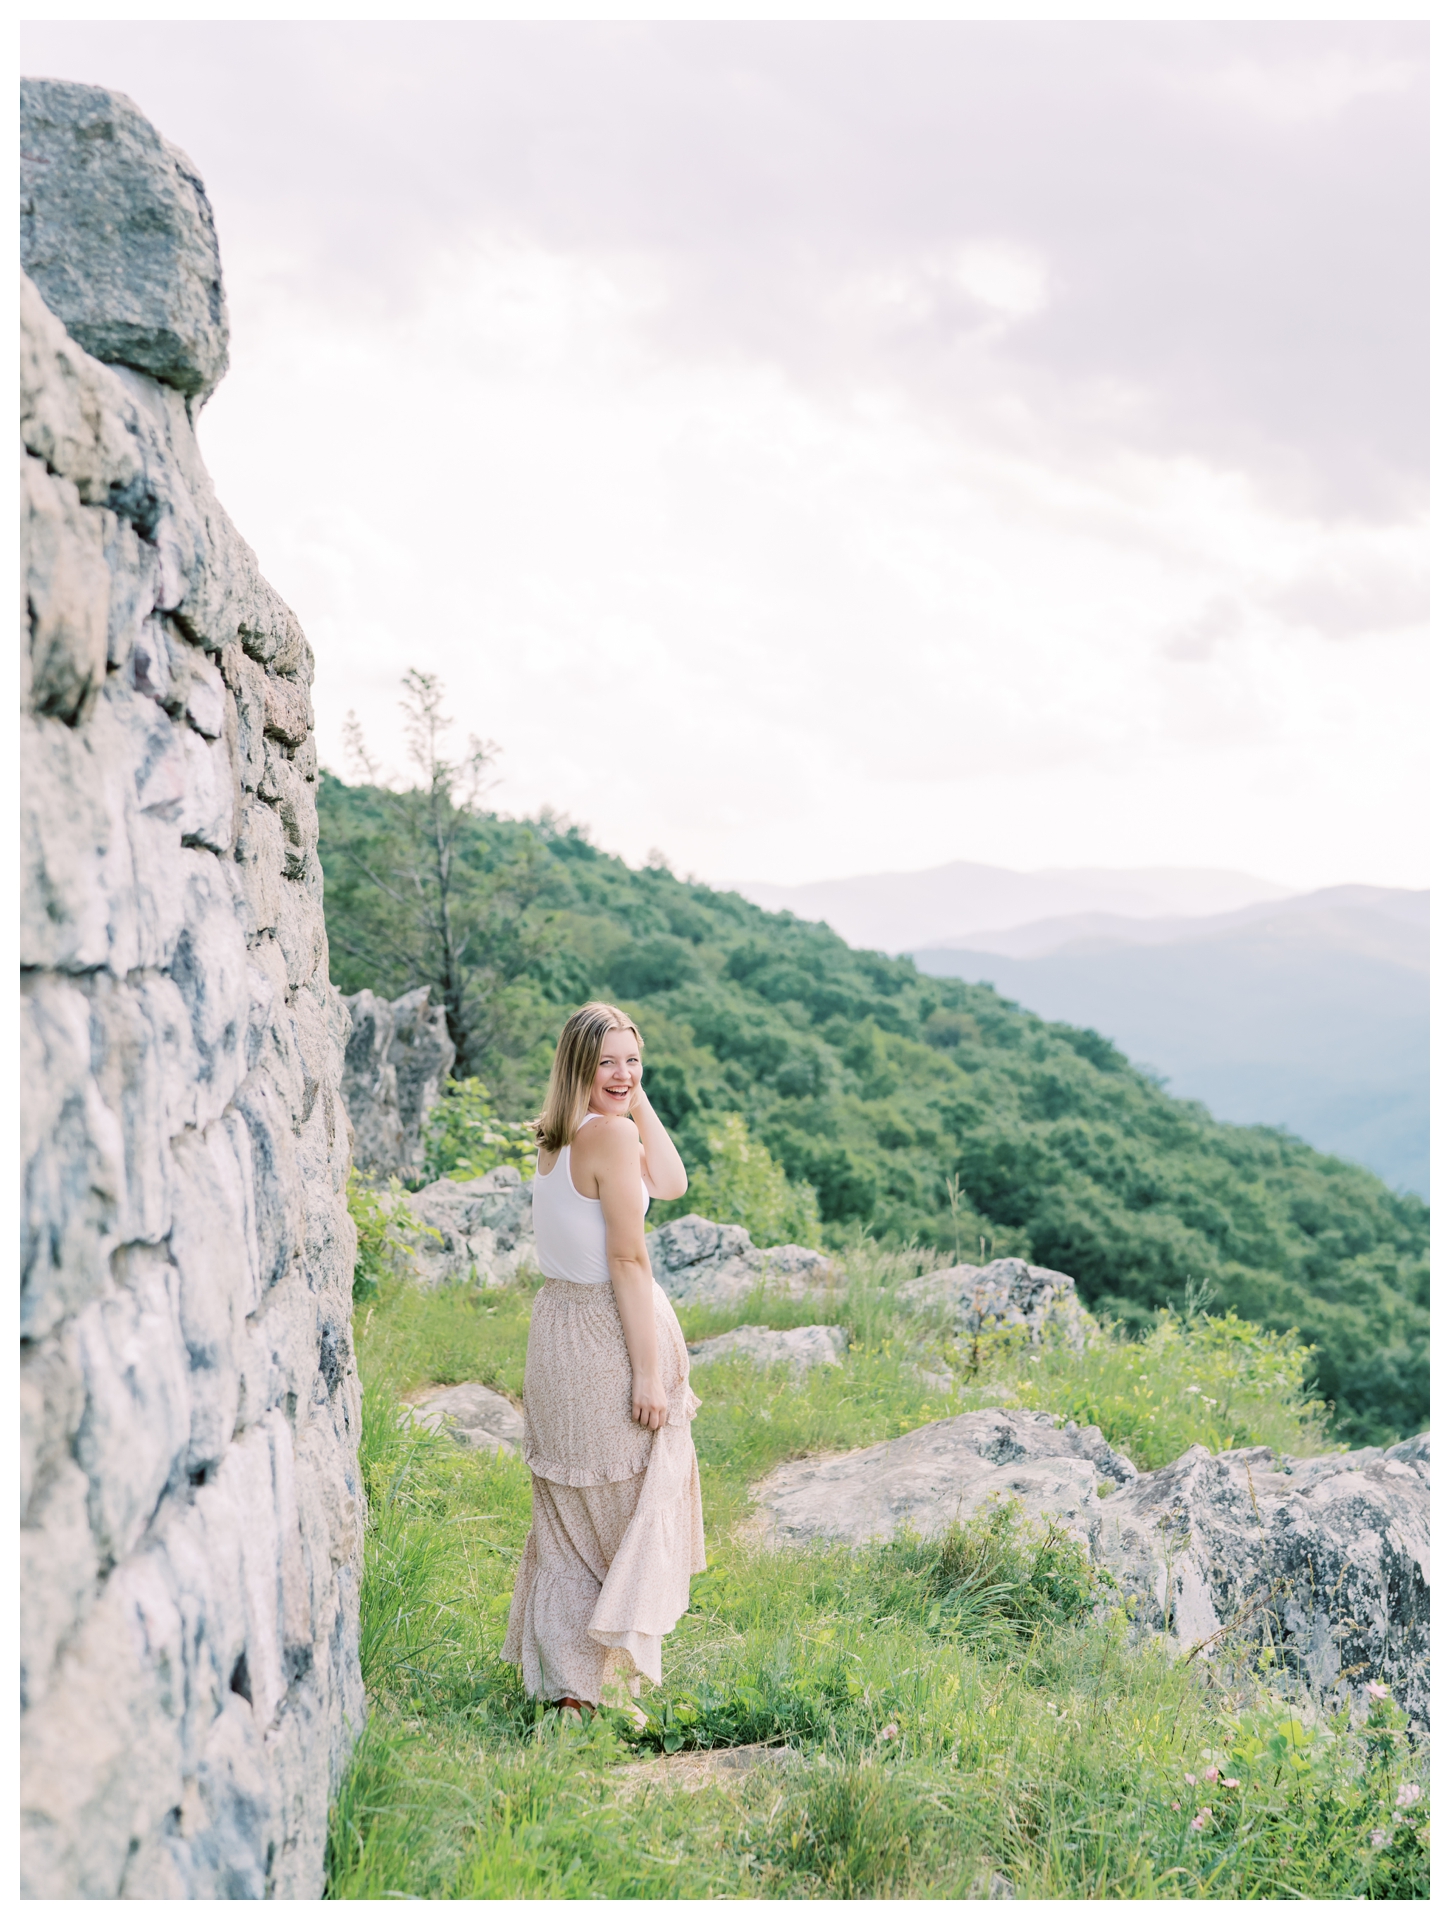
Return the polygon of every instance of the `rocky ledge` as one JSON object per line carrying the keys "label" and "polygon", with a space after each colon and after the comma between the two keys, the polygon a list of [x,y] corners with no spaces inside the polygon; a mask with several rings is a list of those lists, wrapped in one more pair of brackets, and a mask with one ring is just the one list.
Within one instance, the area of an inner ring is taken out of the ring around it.
{"label": "rocky ledge", "polygon": [[1256,1447],[1212,1455],[1200,1445],[1158,1472],[1140,1473],[1092,1427],[1081,1428],[1045,1413],[992,1408],[937,1422],[896,1440],[828,1459],[785,1464],[758,1485],[755,1530],[772,1545],[834,1539],[860,1544],[887,1539],[904,1524],[929,1537],[999,1498],[1013,1498],[1030,1519],[1056,1521],[1082,1541],[1094,1561],[1111,1575],[1139,1630],[1169,1634],[1188,1655],[1210,1655],[1251,1639],[1283,1670],[1322,1699],[1345,1700],[1375,1680],[1387,1682],[1415,1724],[1429,1725],[1429,1435],[1392,1447],[1293,1461]]}
{"label": "rocky ledge", "polygon": [[930,1272],[904,1284],[897,1297],[914,1308],[943,1312],[958,1331],[964,1335],[1024,1328],[1035,1345],[1052,1336],[1080,1351],[1098,1329],[1078,1297],[1075,1279],[1065,1274],[1033,1265],[1016,1258],[1002,1258],[981,1267],[963,1264]]}
{"label": "rocky ledge", "polygon": [[784,1362],[799,1376],[819,1365],[840,1366],[849,1342],[845,1328],[831,1325],[810,1325],[783,1331],[745,1324],[719,1336],[688,1344],[693,1367],[705,1366],[727,1358],[744,1357],[757,1366],[766,1367]]}
{"label": "rocky ledge", "polygon": [[826,1255],[802,1246],[785,1245],[759,1250],[743,1226],[714,1223],[694,1213],[661,1226],[646,1237],[655,1280],[677,1305],[735,1306],[757,1289],[795,1299],[806,1298],[832,1288],[839,1280],[839,1270]]}

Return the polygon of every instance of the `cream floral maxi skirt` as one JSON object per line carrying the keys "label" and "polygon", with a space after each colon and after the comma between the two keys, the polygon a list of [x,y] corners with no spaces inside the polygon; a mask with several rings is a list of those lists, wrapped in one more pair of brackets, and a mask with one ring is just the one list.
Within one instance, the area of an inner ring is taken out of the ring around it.
{"label": "cream floral maxi skirt", "polygon": [[632,1371],[611,1284],[587,1286],[550,1278],[537,1295],[530,1325],[524,1383],[524,1456],[532,1472],[532,1523],[517,1574],[502,1658],[521,1667],[527,1693],[547,1700],[571,1696],[590,1703],[637,1693],[641,1674],[660,1684],[662,1640],[689,1606],[689,1578],[706,1567],[700,1485],[690,1424],[700,1403],[690,1388],[688,1355],[673,1306],[656,1283],[653,1294],[661,1372],[668,1406],[667,1423],[655,1434],[631,1421]]}

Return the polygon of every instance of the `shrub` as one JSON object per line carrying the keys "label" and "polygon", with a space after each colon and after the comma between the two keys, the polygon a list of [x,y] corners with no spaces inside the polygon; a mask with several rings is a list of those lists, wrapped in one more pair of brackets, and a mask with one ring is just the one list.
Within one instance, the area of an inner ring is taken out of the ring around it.
{"label": "shrub", "polygon": [[740,1113],[718,1115],[708,1134],[709,1159],[705,1172],[696,1174],[684,1206],[711,1219],[745,1226],[759,1247],[786,1243],[817,1247],[821,1246],[821,1217],[814,1188],[807,1182],[791,1182],[764,1142],[752,1138]]}
{"label": "shrub", "polygon": [[430,1182],[444,1177],[460,1181],[472,1180],[500,1166],[516,1166],[524,1179],[532,1179],[537,1167],[537,1146],[531,1123],[502,1121],[495,1113],[489,1091],[477,1077],[446,1082],[441,1099],[431,1112],[425,1133],[424,1178]]}
{"label": "shrub", "polygon": [[970,1372],[970,1348],[954,1345],[945,1350],[950,1362],[966,1373],[967,1398],[1045,1410],[1100,1428],[1107,1440],[1146,1471],[1168,1464],[1197,1443],[1213,1452],[1260,1444],[1299,1457],[1331,1448],[1329,1410],[1305,1382],[1312,1377],[1313,1353],[1294,1332],[1276,1333],[1227,1313],[1220,1316],[1160,1310],[1150,1331],[1133,1339],[1113,1325],[1080,1355],[1063,1343],[1031,1347],[1025,1329],[986,1334],[977,1341],[978,1369]]}
{"label": "shrub", "polygon": [[348,1175],[347,1207],[357,1231],[357,1250],[353,1287],[354,1302],[375,1301],[387,1284],[413,1278],[417,1268],[406,1234],[432,1232],[401,1202],[402,1185],[395,1179],[380,1191],[353,1168]]}

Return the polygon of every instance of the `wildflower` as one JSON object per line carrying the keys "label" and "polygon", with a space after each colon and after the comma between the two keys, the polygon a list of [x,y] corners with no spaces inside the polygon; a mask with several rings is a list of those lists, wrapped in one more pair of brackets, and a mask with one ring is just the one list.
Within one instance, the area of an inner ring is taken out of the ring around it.
{"label": "wildflower", "polygon": [[883,1740],[895,1740],[899,1735],[899,1727],[895,1721],[889,1721],[880,1731],[877,1737],[878,1741]]}
{"label": "wildflower", "polygon": [[1382,1701],[1390,1698],[1390,1691],[1387,1685],[1378,1681],[1370,1681],[1367,1687],[1367,1693],[1372,1700]]}
{"label": "wildflower", "polygon": [[1211,1766],[1205,1769],[1202,1777],[1205,1782],[1211,1784],[1216,1783],[1219,1779],[1219,1770],[1215,1767]]}
{"label": "wildflower", "polygon": [[1396,1803],[1401,1809],[1412,1805],[1420,1799],[1422,1791],[1421,1787],[1415,1783],[1403,1783],[1398,1789],[1396,1797]]}
{"label": "wildflower", "polygon": [[1192,1830],[1201,1831],[1210,1823],[1212,1817],[1210,1808],[1204,1806],[1189,1823]]}
{"label": "wildflower", "polygon": [[1180,1810],[1180,1802],[1175,1800],[1171,1804],[1171,1810],[1176,1812]]}
{"label": "wildflower", "polygon": [[1370,1833],[1370,1844],[1377,1849],[1385,1847],[1388,1843],[1389,1837],[1385,1831],[1377,1828]]}
{"label": "wildflower", "polygon": [[1197,1776],[1191,1772],[1185,1774],[1184,1778],[1187,1784],[1197,1784]]}
{"label": "wildflower", "polygon": [[1221,1783],[1226,1789],[1234,1789],[1239,1787],[1241,1781],[1237,1778],[1224,1776]]}

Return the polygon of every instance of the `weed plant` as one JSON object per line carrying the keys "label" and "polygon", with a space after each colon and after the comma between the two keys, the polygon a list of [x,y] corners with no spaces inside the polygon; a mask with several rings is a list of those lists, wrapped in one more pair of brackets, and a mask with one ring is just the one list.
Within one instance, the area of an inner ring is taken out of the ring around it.
{"label": "weed plant", "polygon": [[[860,1247],[827,1313],[852,1335],[844,1363],[797,1380],[732,1359],[697,1371],[709,1565],[666,1649],[666,1685],[645,1692],[646,1729],[606,1712],[581,1729],[542,1712],[498,1654],[529,1514],[529,1474],[519,1459],[471,1452],[406,1424],[396,1396],[429,1381],[476,1379],[519,1392],[531,1286],[424,1293],[387,1274],[357,1319],[364,1380],[363,1470],[370,1512],[361,1645],[372,1716],[332,1813],[328,1890],[337,1898],[952,1898],[983,1894],[1002,1875],[1020,1897],[1428,1897],[1427,1758],[1388,1697],[1365,1720],[1280,1695],[1229,1651],[1185,1665],[1175,1643],[1139,1639],[1074,1541],[999,1506],[931,1541],[906,1535],[870,1549],[766,1550],[739,1528],[750,1482],[777,1462],[812,1450],[866,1444],[960,1409],[966,1400],[922,1391],[923,1355],[981,1393],[1010,1384],[1022,1402],[1094,1419],[1145,1467],[1164,1444],[1220,1444],[1227,1397],[1235,1436],[1308,1451],[1320,1416],[1303,1396],[1294,1348],[1275,1349],[1240,1321],[1163,1323],[1145,1342],[1108,1337],[1081,1356],[1002,1345],[971,1378],[936,1330],[894,1306],[910,1255],[882,1262]],[[789,1754],[688,1787],[669,1756],[762,1742]],[[781,1325],[824,1316],[766,1288],[730,1318]],[[1138,1392],[1146,1362],[1159,1407],[1172,1391],[1173,1421],[1149,1421]],[[685,1316],[692,1337],[720,1329],[718,1313]]]}

